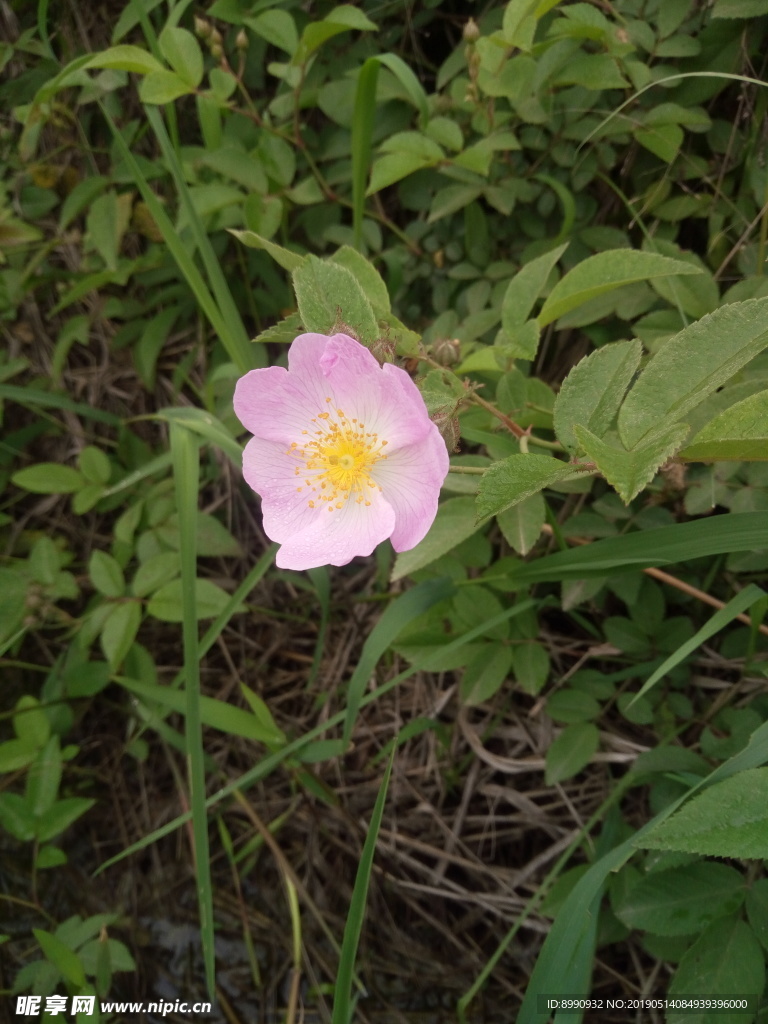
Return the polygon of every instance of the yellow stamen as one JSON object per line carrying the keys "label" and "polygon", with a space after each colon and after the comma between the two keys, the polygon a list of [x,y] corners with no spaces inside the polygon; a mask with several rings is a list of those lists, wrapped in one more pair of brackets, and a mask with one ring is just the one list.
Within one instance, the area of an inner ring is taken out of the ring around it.
{"label": "yellow stamen", "polygon": [[[387,458],[382,450],[388,441],[379,439],[378,434],[364,431],[364,424],[356,419],[348,419],[341,408],[334,411],[322,411],[311,419],[312,426],[320,429],[302,430],[303,442],[292,442],[286,453],[298,460],[294,475],[302,477],[305,485],[310,489],[313,498],[328,502],[328,511],[341,510],[350,497],[358,504],[369,505],[367,487],[381,489],[371,476],[371,471],[377,462]],[[315,500],[308,500],[308,507],[316,508]],[[326,404],[331,405],[333,399],[326,397]]]}

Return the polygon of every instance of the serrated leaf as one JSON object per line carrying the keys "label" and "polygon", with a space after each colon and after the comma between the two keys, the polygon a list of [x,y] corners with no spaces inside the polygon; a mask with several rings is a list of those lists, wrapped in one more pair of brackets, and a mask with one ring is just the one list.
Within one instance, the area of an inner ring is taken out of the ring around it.
{"label": "serrated leaf", "polygon": [[371,305],[358,281],[346,267],[308,256],[305,262],[293,272],[293,281],[300,315],[306,330],[329,334],[341,321],[352,330],[363,344],[372,344],[379,334],[376,318]]}
{"label": "serrated leaf", "polygon": [[660,824],[645,837],[642,846],[654,849],[677,850],[721,857],[762,860],[768,858],[768,768],[755,768],[738,773],[708,788],[688,802],[670,818]]}
{"label": "serrated leaf", "polygon": [[[765,984],[765,963],[759,945],[751,929],[735,916],[715,921],[696,939],[683,956],[667,991],[668,997],[695,995],[699,997],[746,995],[752,996],[752,1005],[756,1006]],[[670,1009],[666,1015],[666,1024],[736,1024],[753,1018],[753,1015],[729,1011],[694,1012],[689,1008],[678,1010]]]}
{"label": "serrated leaf", "polygon": [[479,522],[506,510],[532,496],[551,484],[574,474],[576,470],[574,466],[548,456],[529,454],[515,454],[492,465],[481,478],[477,501],[477,513]]}
{"label": "serrated leaf", "polygon": [[108,597],[115,598],[122,596],[125,591],[125,583],[124,574],[118,562],[108,553],[97,550],[92,553],[89,563],[89,575],[94,586],[99,592]]}
{"label": "serrated leaf", "polygon": [[768,297],[724,305],[669,339],[651,360],[625,399],[618,416],[619,433],[625,446],[632,449],[647,434],[663,423],[678,421],[691,409],[724,384],[756,355],[768,346]]}
{"label": "serrated leaf", "polygon": [[[167,622],[183,622],[182,605],[182,585],[180,580],[174,580],[155,592],[148,603],[147,611],[157,619]],[[209,580],[197,578],[195,582],[196,619],[216,618],[224,609],[230,600],[228,593]]]}
{"label": "serrated leaf", "polygon": [[686,424],[673,424],[649,440],[645,445],[628,451],[614,446],[599,438],[585,427],[576,424],[574,429],[578,442],[585,453],[596,465],[599,471],[616,490],[627,505],[654,476],[659,467],[679,449],[687,436],[688,428]]}
{"label": "serrated leaf", "polygon": [[439,506],[435,521],[424,539],[412,549],[398,554],[392,573],[392,580],[396,581],[428,565],[451,550],[478,530],[479,524],[476,520],[474,498],[460,497],[447,500]]}
{"label": "serrated leaf", "polygon": [[171,67],[187,85],[193,89],[197,88],[202,80],[204,69],[202,51],[196,38],[189,30],[176,26],[166,25],[158,37],[158,44],[163,56]]}
{"label": "serrated leaf", "polygon": [[546,508],[543,496],[538,492],[527,498],[497,515],[497,521],[503,535],[512,548],[520,555],[526,555],[531,549],[539,538],[546,516]]}
{"label": "serrated leaf", "polygon": [[292,273],[305,262],[306,257],[287,249],[252,231],[229,229],[229,233],[248,247],[265,250],[282,268]]}
{"label": "serrated leaf", "polygon": [[73,468],[54,463],[39,463],[18,471],[12,475],[11,480],[15,485],[32,493],[51,494],[62,494],[75,492],[85,485],[85,481],[82,475]]}
{"label": "serrated leaf", "polygon": [[573,454],[581,449],[573,428],[577,424],[583,424],[598,437],[602,437],[611,425],[627,389],[640,363],[643,348],[637,340],[612,343],[596,350],[576,365],[566,377],[556,398],[553,412],[555,433],[559,441]]}
{"label": "serrated leaf", "polygon": [[573,777],[587,765],[599,747],[599,731],[593,723],[579,722],[566,727],[548,749],[546,757],[545,782],[550,786]]}
{"label": "serrated leaf", "polygon": [[697,273],[698,269],[685,262],[651,253],[623,248],[598,253],[585,259],[565,275],[555,286],[545,302],[538,319],[541,328],[590,299],[624,285],[657,277]]}
{"label": "serrated leaf", "polygon": [[654,872],[642,878],[625,893],[622,899],[615,902],[613,911],[627,927],[640,929],[666,936],[694,934],[710,925],[717,918],[736,912],[743,901],[745,893],[744,879],[733,867],[704,861]]}
{"label": "serrated leaf", "polygon": [[753,395],[729,407],[709,422],[679,454],[683,458],[690,460],[732,460],[743,461],[768,460],[768,389]]}
{"label": "serrated leaf", "polygon": [[269,343],[290,344],[302,331],[301,319],[298,313],[294,313],[265,330],[254,339],[254,343]]}
{"label": "serrated leaf", "polygon": [[568,247],[568,242],[526,263],[509,282],[502,301],[502,327],[510,335],[527,321],[536,301],[544,289],[553,269]]}
{"label": "serrated leaf", "polygon": [[387,314],[391,311],[390,299],[386,284],[381,276],[375,268],[361,253],[346,244],[330,257],[332,263],[341,265],[351,272],[363,289],[376,314],[380,316]]}

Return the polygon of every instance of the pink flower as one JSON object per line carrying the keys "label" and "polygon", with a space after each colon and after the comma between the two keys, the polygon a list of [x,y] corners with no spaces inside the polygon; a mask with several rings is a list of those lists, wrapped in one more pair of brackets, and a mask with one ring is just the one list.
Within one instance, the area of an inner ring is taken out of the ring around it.
{"label": "pink flower", "polygon": [[262,497],[263,526],[268,536],[282,545],[275,560],[279,567],[300,570],[327,564],[344,565],[357,555],[369,555],[377,545],[389,537],[396,551],[410,550],[425,536],[436,515],[439,491],[450,465],[446,448],[435,425],[430,420],[420,393],[405,371],[388,363],[381,367],[368,349],[344,334],[329,336],[307,333],[296,338],[289,348],[287,370],[279,366],[252,370],[237,382],[234,400],[235,412],[245,427],[255,435],[244,448],[243,469],[246,482]]}

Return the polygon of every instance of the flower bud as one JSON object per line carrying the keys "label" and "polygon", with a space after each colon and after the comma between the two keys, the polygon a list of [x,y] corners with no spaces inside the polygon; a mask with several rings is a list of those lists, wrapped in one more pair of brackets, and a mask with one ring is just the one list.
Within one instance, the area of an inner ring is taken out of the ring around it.
{"label": "flower bud", "polygon": [[463,31],[463,36],[464,40],[470,43],[476,42],[481,33],[478,25],[471,17],[465,24]]}
{"label": "flower bud", "polygon": [[243,27],[238,33],[235,40],[235,46],[238,50],[243,51],[247,50],[249,45],[249,39],[246,31]]}
{"label": "flower bud", "polygon": [[210,52],[213,57],[217,60],[221,60],[224,55],[224,51],[222,45],[219,43],[213,43],[210,47]]}
{"label": "flower bud", "polygon": [[207,39],[210,35],[212,31],[212,26],[207,20],[195,14],[194,19],[194,28],[197,36],[202,39]]}
{"label": "flower bud", "polygon": [[460,343],[458,339],[439,339],[432,344],[431,349],[431,353],[436,362],[443,366],[451,366],[458,362],[460,358]]}

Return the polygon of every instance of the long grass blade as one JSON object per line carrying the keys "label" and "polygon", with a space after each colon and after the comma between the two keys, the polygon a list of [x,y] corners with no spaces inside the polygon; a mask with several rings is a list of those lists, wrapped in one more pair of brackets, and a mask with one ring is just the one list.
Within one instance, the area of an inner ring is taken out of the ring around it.
{"label": "long grass blade", "polygon": [[587,546],[553,554],[514,569],[514,582],[522,584],[598,576],[624,569],[658,566],[738,551],[754,551],[768,548],[768,516],[762,512],[723,515],[597,541]]}
{"label": "long grass blade", "polygon": [[384,810],[395,751],[393,748],[380,786],[358,868],[345,927],[335,989],[331,1024],[351,1024],[353,1008],[351,996],[355,961],[364,918],[375,850]]}
{"label": "long grass blade", "polygon": [[225,334],[220,335],[230,357],[240,370],[244,372],[254,367],[256,350],[250,341],[222,270],[204,227],[192,201],[180,163],[157,107],[146,105],[145,109],[147,118],[154,131],[161,149],[172,175],[181,206],[186,212],[196,245],[199,251],[219,310],[225,324]]}
{"label": "long grass blade", "polygon": [[365,61],[358,76],[351,133],[353,223],[353,246],[360,252],[362,243],[362,230],[367,176],[370,163],[371,147],[374,121],[376,89],[380,63],[376,56]]}
{"label": "long grass blade", "polygon": [[200,683],[197,614],[195,590],[196,568],[196,542],[199,477],[199,447],[190,432],[178,423],[171,423],[171,448],[179,523],[183,614],[183,645],[186,682],[186,705],[185,728],[201,936],[207,987],[211,999],[215,990],[214,929],[207,814],[205,796],[205,773],[200,706]]}
{"label": "long grass blade", "polygon": [[[101,110],[112,132],[116,148],[128,167],[154,221],[188,285],[212,327],[220,338],[230,358],[242,373],[254,368],[255,362],[253,347],[241,338],[235,326],[235,334],[214,299],[199,270],[176,231],[174,226],[152,189],[115,123],[102,105]],[[240,321],[239,314],[234,322]]]}
{"label": "long grass blade", "polygon": [[629,703],[630,707],[638,699],[646,693],[661,679],[698,647],[722,629],[739,615],[759,601],[766,597],[765,592],[755,585],[751,584],[734,596],[723,608],[718,610],[696,633],[693,637],[684,643],[656,669]]}

